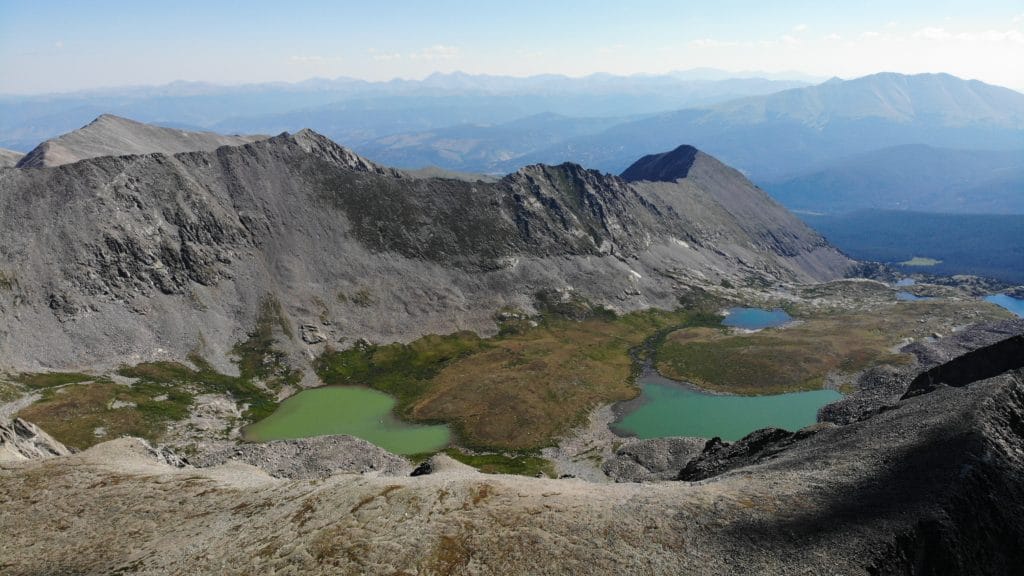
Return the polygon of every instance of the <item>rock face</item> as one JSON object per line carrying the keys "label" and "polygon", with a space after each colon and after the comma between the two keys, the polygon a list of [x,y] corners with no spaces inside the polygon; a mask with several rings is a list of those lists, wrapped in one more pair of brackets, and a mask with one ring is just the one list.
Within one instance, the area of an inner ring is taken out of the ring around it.
{"label": "rock face", "polygon": [[169,154],[197,151],[211,151],[224,145],[239,145],[265,138],[264,136],[226,136],[209,132],[196,132],[148,125],[106,113],[81,129],[44,142],[17,161],[16,167],[23,168],[57,166],[95,157],[158,153]]}
{"label": "rock face", "polygon": [[[487,335],[497,330],[492,315],[503,306],[533,312],[538,292],[581,297],[619,311],[675,306],[684,286],[731,281],[804,282],[841,277],[851,262],[739,174],[705,155],[697,154],[685,178],[674,182],[628,181],[571,164],[528,166],[494,183],[411,177],[365,160],[314,132],[307,130],[213,151],[92,158],[51,168],[0,171],[0,339],[0,368],[27,370],[94,367],[98,369],[149,359],[180,359],[196,349],[217,366],[228,366],[229,349],[253,328],[262,303],[276,299],[294,338],[280,344],[296,358],[363,337],[371,341],[407,341],[426,334],[471,329]],[[88,138],[93,126],[118,123],[106,117],[64,139],[69,142]],[[164,129],[144,126],[139,137]]]}
{"label": "rock face", "polygon": [[940,339],[916,341],[901,348],[901,352],[911,354],[915,360],[913,364],[900,367],[882,366],[869,369],[859,376],[855,384],[856,392],[824,407],[819,411],[819,421],[846,424],[853,422],[880,409],[895,405],[908,391],[908,382],[913,381],[919,375],[966,354],[971,351],[993,345],[1012,337],[1024,334],[1024,319],[1012,319],[997,322],[972,325]]}
{"label": "rock face", "polygon": [[71,453],[68,448],[35,425],[19,418],[12,421],[0,421],[0,462],[9,461],[15,461],[64,456]]}
{"label": "rock face", "polygon": [[311,479],[324,478],[336,473],[360,474],[370,472],[392,475],[407,473],[413,468],[408,461],[361,439],[350,436],[320,436],[293,440],[282,440],[250,444],[241,444],[216,453],[204,455],[199,459],[189,460],[190,464],[201,467],[216,466],[230,461],[241,462],[258,467],[274,477],[294,479]]}
{"label": "rock face", "polygon": [[990,378],[1010,370],[1024,368],[1024,333],[969,352],[951,361],[922,372],[912,381],[905,394],[904,398],[927,392],[940,385],[959,387],[980,380]]}
{"label": "rock face", "polygon": [[693,146],[683,145],[669,152],[644,156],[624,171],[620,176],[626,181],[660,181],[671,182],[687,177],[691,168],[699,155],[704,155]]}

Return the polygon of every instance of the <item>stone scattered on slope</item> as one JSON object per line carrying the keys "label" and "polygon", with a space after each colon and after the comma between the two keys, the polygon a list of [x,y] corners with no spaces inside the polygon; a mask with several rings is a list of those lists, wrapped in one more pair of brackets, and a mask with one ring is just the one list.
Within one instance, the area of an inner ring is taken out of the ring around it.
{"label": "stone scattered on slope", "polygon": [[280,478],[299,479],[324,478],[336,473],[362,474],[372,472],[388,475],[398,475],[407,474],[413,466],[406,460],[364,440],[346,435],[337,435],[288,440],[279,440],[261,443],[242,444],[190,460],[189,463],[198,467],[211,467],[230,461],[243,462],[262,469],[272,476]]}
{"label": "stone scattered on slope", "polygon": [[613,457],[602,463],[602,471],[615,482],[644,482],[674,479],[678,476],[679,472],[691,459],[700,455],[707,441],[703,438],[681,437],[655,438],[630,442],[617,450]]}

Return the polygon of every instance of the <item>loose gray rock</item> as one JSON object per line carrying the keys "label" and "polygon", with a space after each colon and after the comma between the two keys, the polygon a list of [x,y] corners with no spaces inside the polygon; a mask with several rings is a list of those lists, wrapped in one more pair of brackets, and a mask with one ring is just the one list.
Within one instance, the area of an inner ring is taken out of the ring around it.
{"label": "loose gray rock", "polygon": [[275,477],[295,479],[324,478],[336,473],[350,473],[359,474],[373,472],[388,475],[398,475],[407,474],[412,465],[406,460],[364,440],[346,435],[338,435],[289,440],[280,440],[261,443],[247,443],[198,457],[189,463],[197,467],[211,467],[230,461],[240,461],[260,468]]}
{"label": "loose gray rock", "polygon": [[0,421],[0,462],[47,458],[67,455],[72,452],[61,443],[34,424],[19,418],[8,421]]}
{"label": "loose gray rock", "polygon": [[701,454],[706,442],[704,438],[674,437],[648,439],[631,442],[620,448],[613,457],[605,461],[602,465],[603,472],[616,482],[642,482],[675,479],[682,468],[693,458]]}

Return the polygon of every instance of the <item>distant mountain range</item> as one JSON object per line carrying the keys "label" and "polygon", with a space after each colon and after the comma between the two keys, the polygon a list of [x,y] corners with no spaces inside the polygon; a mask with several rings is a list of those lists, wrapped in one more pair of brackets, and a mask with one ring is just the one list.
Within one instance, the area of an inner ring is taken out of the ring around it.
{"label": "distant mountain range", "polygon": [[1010,150],[1024,150],[1024,94],[976,81],[968,81],[944,74],[905,75],[886,73],[845,81],[836,79],[814,86],[786,90],[770,95],[745,98],[702,108],[692,108],[623,123],[597,134],[574,138],[515,160],[555,162],[569,158],[613,172],[624,169],[640,151],[658,150],[680,141],[694,144],[744,171],[757,182],[770,181],[800,173],[811,166],[865,152],[903,144],[926,144],[939,147]]}
{"label": "distant mountain range", "polygon": [[[785,75],[762,78],[745,74],[732,76],[723,71],[702,69],[661,75],[616,76],[602,73],[579,78],[545,74],[525,78],[457,73],[431,75],[425,79],[372,82],[348,78],[310,80],[305,82],[221,86],[192,82],[178,82],[163,86],[124,88],[29,96],[0,95],[0,146],[26,152],[41,141],[78,128],[99,115],[109,113],[171,127],[245,133],[277,133],[311,127],[349,146],[394,134],[435,129],[469,123],[495,125],[538,114],[551,113],[577,117],[627,117],[712,103],[807,85],[806,76]],[[566,137],[579,135],[571,130]]]}
{"label": "distant mountain range", "polygon": [[883,73],[850,80],[833,79],[810,87],[794,79],[731,78],[721,71],[700,69],[657,76],[616,76],[600,74],[577,78],[549,75],[524,78],[461,74],[436,74],[420,81],[368,82],[346,79],[224,87],[196,83],[51,96],[0,97],[0,145],[27,152],[41,141],[85,124],[93,115],[110,110],[164,126],[187,130],[204,129],[221,133],[274,134],[310,126],[368,158],[399,168],[416,169],[433,166],[442,170],[500,176],[527,164],[577,162],[616,174],[644,154],[686,143],[708,151],[741,171],[792,209],[825,213],[864,209],[886,209],[952,212],[1021,213],[1024,145],[1024,93],[944,74],[907,75]]}

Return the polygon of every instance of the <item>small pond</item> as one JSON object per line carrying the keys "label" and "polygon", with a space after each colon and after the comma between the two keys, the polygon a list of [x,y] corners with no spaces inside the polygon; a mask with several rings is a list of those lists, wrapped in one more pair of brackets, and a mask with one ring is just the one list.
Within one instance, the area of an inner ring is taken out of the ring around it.
{"label": "small pond", "polygon": [[1020,317],[1024,317],[1024,299],[1015,298],[1005,294],[996,294],[994,295],[986,296],[984,299],[989,302],[996,304],[1010,311]]}
{"label": "small pond", "polygon": [[783,310],[777,308],[772,310],[757,308],[736,307],[729,309],[722,322],[724,326],[753,330],[780,326],[792,322],[792,317]]}
{"label": "small pond", "polygon": [[832,390],[820,390],[765,396],[749,396],[715,395],[698,391],[655,374],[648,374],[637,380],[642,392],[638,398],[616,406],[617,419],[611,426],[612,430],[621,435],[633,435],[643,439],[673,436],[719,437],[726,441],[735,441],[760,428],[773,427],[794,431],[816,422],[818,408],[840,399],[842,395]]}
{"label": "small pond", "polygon": [[301,438],[325,435],[350,435],[361,438],[397,454],[417,454],[439,450],[449,444],[450,434],[446,425],[414,425],[399,421],[392,413],[396,400],[385,393],[366,388],[350,386],[330,386],[303,391],[283,401],[278,409],[268,417],[245,428],[242,435],[248,441],[263,441]]}
{"label": "small pond", "polygon": [[906,291],[898,291],[896,295],[897,300],[904,301],[920,301],[931,300],[931,297],[918,296]]}

